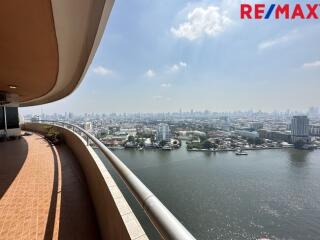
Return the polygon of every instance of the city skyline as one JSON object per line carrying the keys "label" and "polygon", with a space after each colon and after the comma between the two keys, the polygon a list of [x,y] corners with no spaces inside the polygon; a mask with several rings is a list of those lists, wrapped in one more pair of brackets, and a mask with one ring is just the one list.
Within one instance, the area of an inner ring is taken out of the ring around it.
{"label": "city skyline", "polygon": [[120,115],[125,114],[131,115],[138,114],[174,114],[183,113],[181,114],[190,113],[200,113],[219,114],[223,114],[252,113],[275,114],[275,113],[284,114],[288,113],[292,115],[297,114],[297,115],[301,114],[305,114],[320,115],[320,107],[313,106],[303,110],[289,109],[282,111],[272,110],[274,111],[266,111],[249,109],[229,111],[213,111],[206,109],[180,109],[175,111],[159,112],[153,111],[155,112],[137,112],[139,111],[133,112],[105,112],[101,111],[97,112],[92,111],[84,112],[65,111],[51,112],[46,112],[44,108],[38,108],[38,109],[31,107],[26,111],[24,111],[28,108],[20,108],[21,115],[39,115],[43,114],[48,115],[58,114],[63,115],[71,113],[76,115],[95,114],[108,114],[106,115],[116,114]]}
{"label": "city skyline", "polygon": [[239,16],[240,1],[169,1],[153,2],[141,0],[131,3],[116,2],[112,11],[107,28],[95,57],[82,82],[76,91],[65,99],[46,105],[22,109],[22,112],[41,111],[41,107],[46,112],[68,111],[71,109],[75,112],[174,112],[178,109],[200,109],[220,112],[251,109],[271,112],[275,110],[284,111],[291,107],[300,111],[320,103],[318,76],[320,72],[320,52],[316,39],[320,34],[319,21],[242,21]]}

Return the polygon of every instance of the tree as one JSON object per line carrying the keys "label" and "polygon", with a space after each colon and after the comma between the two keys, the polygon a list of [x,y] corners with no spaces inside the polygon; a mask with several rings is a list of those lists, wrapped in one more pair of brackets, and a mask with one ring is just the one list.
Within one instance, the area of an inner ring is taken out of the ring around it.
{"label": "tree", "polygon": [[128,138],[128,142],[134,142],[135,140],[134,136],[130,135]]}
{"label": "tree", "polygon": [[248,144],[252,144],[259,145],[263,143],[263,140],[262,139],[257,137],[258,138],[253,138],[255,139],[251,138],[247,139]]}
{"label": "tree", "polygon": [[199,138],[201,142],[204,142],[207,138],[208,137],[204,136],[200,135]]}
{"label": "tree", "polygon": [[190,143],[188,144],[187,145],[187,149],[193,149],[194,148],[198,149],[202,148],[202,145],[199,143]]}
{"label": "tree", "polygon": [[108,132],[104,131],[102,131],[101,133],[100,131],[99,138],[103,138],[107,136],[108,134]]}
{"label": "tree", "polygon": [[255,144],[258,145],[260,145],[264,143],[263,139],[261,138],[256,138],[255,140]]}
{"label": "tree", "polygon": [[249,138],[247,140],[248,144],[255,144],[255,139]]}
{"label": "tree", "polygon": [[161,142],[160,140],[159,146],[162,147],[166,145],[167,143],[167,141],[163,140]]}
{"label": "tree", "polygon": [[206,149],[209,149],[214,147],[214,144],[207,140],[206,140],[202,143],[202,147]]}
{"label": "tree", "polygon": [[142,139],[140,139],[138,144],[140,147],[144,147],[144,140]]}
{"label": "tree", "polygon": [[232,148],[236,148],[238,146],[234,143],[231,143],[230,146]]}

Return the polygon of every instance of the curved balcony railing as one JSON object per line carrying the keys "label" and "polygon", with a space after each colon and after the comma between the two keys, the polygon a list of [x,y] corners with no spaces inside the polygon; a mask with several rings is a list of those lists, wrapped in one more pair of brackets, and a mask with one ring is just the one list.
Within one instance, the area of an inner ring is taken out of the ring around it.
{"label": "curved balcony railing", "polygon": [[192,235],[180,222],[162,203],[139,179],[125,164],[102,143],[95,137],[86,131],[82,128],[76,125],[68,123],[56,121],[51,121],[43,120],[39,122],[42,122],[48,124],[60,126],[70,129],[75,132],[79,132],[86,138],[85,140],[89,146],[90,141],[96,145],[110,162],[121,177],[130,191],[134,196],[144,210],[146,214],[163,239],[174,240],[189,240],[195,239]]}

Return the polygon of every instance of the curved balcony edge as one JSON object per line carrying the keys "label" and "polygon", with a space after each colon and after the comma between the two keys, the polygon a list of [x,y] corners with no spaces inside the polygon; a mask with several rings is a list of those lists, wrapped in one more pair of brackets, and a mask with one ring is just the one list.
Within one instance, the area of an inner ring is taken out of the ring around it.
{"label": "curved balcony edge", "polygon": [[[95,210],[95,214],[98,222],[101,236],[104,239],[114,239],[137,240],[147,240],[148,238],[140,224],[117,185],[97,154],[92,147],[88,146],[85,140],[80,135],[73,131],[64,127],[55,125],[58,131],[63,137],[63,141],[70,149],[78,161],[85,176],[92,202]],[[28,131],[36,132],[41,134],[45,134],[47,130],[45,127],[52,124],[38,123],[26,123],[22,125],[22,129]]]}
{"label": "curved balcony edge", "polygon": [[[180,222],[161,202],[138,178],[125,164],[102,143],[99,140],[83,129],[75,125],[61,122],[57,122],[42,121],[43,123],[24,123],[24,129],[36,130],[43,131],[45,125],[53,125],[59,128],[63,136],[69,136],[65,140],[67,143],[72,145],[75,137],[69,137],[72,135],[76,136],[77,141],[81,141],[83,145],[87,144],[86,148],[89,149],[88,152],[96,156],[97,159],[94,161],[98,168],[99,172],[108,172],[103,164],[92,148],[88,144],[90,141],[96,145],[106,157],[113,166],[116,171],[125,183],[130,191],[139,203],[163,239],[184,240],[191,240],[195,239],[192,235]],[[104,217],[105,219],[106,217],[96,209],[99,223],[100,223],[100,217],[102,220],[99,228],[106,228]],[[81,164],[87,177],[87,172],[90,172],[90,165],[88,169],[86,161],[82,159]],[[103,202],[93,199],[98,196],[92,195],[94,205],[100,206]],[[89,182],[89,189],[97,187],[96,184],[100,185],[99,181],[91,186]],[[76,131],[80,133],[86,138],[86,140],[78,134],[77,135]],[[118,237],[110,239],[127,239]],[[88,173],[89,181],[92,176],[91,177]],[[140,239],[148,239],[144,233],[145,238]],[[139,223],[138,224],[143,232],[143,230]],[[133,239],[139,239],[137,238],[130,238]],[[79,157],[81,158],[81,153]],[[115,184],[113,180],[111,181]]]}

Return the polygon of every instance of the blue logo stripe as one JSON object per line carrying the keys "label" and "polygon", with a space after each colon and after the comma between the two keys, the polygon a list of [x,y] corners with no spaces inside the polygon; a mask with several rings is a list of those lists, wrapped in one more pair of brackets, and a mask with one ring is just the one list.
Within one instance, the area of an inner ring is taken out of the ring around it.
{"label": "blue logo stripe", "polygon": [[271,4],[269,9],[265,17],[265,19],[269,19],[275,7],[275,4]]}

